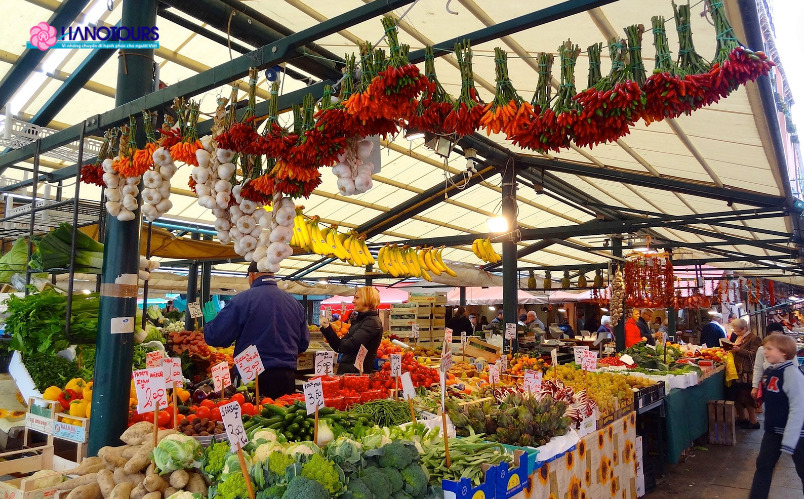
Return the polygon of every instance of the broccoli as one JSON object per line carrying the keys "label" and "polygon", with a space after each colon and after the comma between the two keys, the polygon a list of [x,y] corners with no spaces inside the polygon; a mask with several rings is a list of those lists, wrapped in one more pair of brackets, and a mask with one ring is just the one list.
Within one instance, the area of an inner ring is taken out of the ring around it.
{"label": "broccoli", "polygon": [[212,445],[207,448],[203,458],[204,472],[214,478],[217,478],[221,473],[223,469],[228,452],[229,454],[230,446],[228,442],[219,442]]}
{"label": "broccoli", "polygon": [[299,476],[290,481],[284,494],[281,499],[327,499],[331,496],[324,487],[324,486],[314,480],[309,479],[301,476]]}
{"label": "broccoli", "polygon": [[402,490],[395,492],[391,499],[413,499],[413,496],[409,495],[409,494]]}
{"label": "broccoli", "polygon": [[374,495],[365,483],[361,479],[357,478],[349,481],[346,493],[344,497],[351,499],[374,499]]}
{"label": "broccoli", "polygon": [[378,468],[370,467],[365,469],[360,478],[365,483],[376,499],[389,499],[390,495],[392,492],[390,482],[384,473]]}
{"label": "broccoli", "polygon": [[323,485],[329,493],[334,495],[341,491],[342,487],[342,478],[335,464],[319,454],[315,454],[302,465],[301,476],[314,480]]}
{"label": "broccoli", "polygon": [[281,485],[277,484],[267,488],[263,490],[258,491],[255,495],[256,499],[281,499],[286,489],[287,485]]}
{"label": "broccoli", "polygon": [[427,489],[429,478],[425,469],[419,463],[415,463],[402,470],[401,473],[404,483],[404,491],[414,497],[418,497],[423,495]]}
{"label": "broccoli", "polygon": [[382,454],[379,458],[379,463],[380,467],[387,468],[389,467],[401,470],[409,466],[418,456],[418,452],[412,444],[407,444],[401,441],[395,441],[382,447]]}
{"label": "broccoli", "polygon": [[287,467],[295,462],[294,456],[285,454],[281,452],[274,452],[269,455],[267,461],[268,469],[272,474],[284,477]]}
{"label": "broccoli", "polygon": [[404,482],[401,475],[400,471],[394,468],[379,468],[379,471],[385,474],[389,482],[390,486],[390,491],[392,494],[402,490],[404,486]]}
{"label": "broccoli", "polygon": [[225,479],[217,486],[217,495],[222,499],[249,499],[249,494],[243,473],[232,473],[227,475]]}

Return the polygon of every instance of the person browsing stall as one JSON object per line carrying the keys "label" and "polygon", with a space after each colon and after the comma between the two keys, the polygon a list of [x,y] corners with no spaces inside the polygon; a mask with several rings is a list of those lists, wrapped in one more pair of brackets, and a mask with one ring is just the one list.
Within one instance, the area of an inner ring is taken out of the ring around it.
{"label": "person browsing stall", "polygon": [[458,307],[455,311],[455,313],[446,326],[453,330],[453,339],[460,338],[461,332],[466,332],[467,335],[473,335],[473,327],[471,321],[466,316],[466,312],[464,307]]}
{"label": "person browsing stall", "polygon": [[378,309],[380,302],[379,291],[373,287],[362,287],[356,289],[353,303],[356,314],[346,335],[342,338],[338,337],[326,317],[322,317],[320,325],[322,334],[334,351],[342,354],[338,367],[337,374],[359,373],[354,364],[361,346],[365,347],[367,351],[363,364],[363,373],[373,373],[376,354],[382,339],[383,327],[379,317]]}
{"label": "person browsing stall", "polygon": [[710,322],[703,327],[701,331],[700,340],[701,345],[705,345],[710,348],[715,347],[720,347],[720,339],[726,339],[726,331],[720,323],[722,319],[722,314],[718,313],[712,313]]}
{"label": "person browsing stall", "polygon": [[272,399],[295,392],[295,377],[298,355],[306,351],[309,345],[310,337],[303,306],[287,293],[279,289],[272,273],[259,272],[255,263],[251,263],[248,270],[249,289],[236,295],[217,315],[205,305],[204,316],[207,321],[203,330],[205,342],[210,346],[227,347],[234,343],[236,356],[252,344],[256,346],[265,369],[259,376],[260,393]]}
{"label": "person browsing stall", "polygon": [[737,415],[737,425],[745,429],[760,429],[756,414],[756,404],[751,395],[754,365],[757,351],[762,344],[760,338],[749,329],[748,322],[744,319],[734,319],[731,323],[732,329],[738,336],[730,350],[733,355],[738,377],[736,381],[736,397],[735,404]]}
{"label": "person browsing stall", "polygon": [[641,334],[641,337],[645,339],[649,345],[655,345],[655,341],[653,332],[651,329],[650,324],[653,314],[653,310],[645,308],[641,310],[639,318],[636,322],[637,327],[638,327]]}

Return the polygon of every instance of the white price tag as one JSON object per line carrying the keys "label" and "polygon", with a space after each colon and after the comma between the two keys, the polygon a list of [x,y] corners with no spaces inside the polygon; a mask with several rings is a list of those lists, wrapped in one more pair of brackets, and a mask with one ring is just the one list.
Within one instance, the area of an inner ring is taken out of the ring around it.
{"label": "white price tag", "polygon": [[517,336],[516,327],[517,329],[517,324],[515,323],[506,323],[505,328],[505,339],[510,340],[515,340]]}
{"label": "white price tag", "polygon": [[198,318],[203,317],[203,314],[200,303],[197,301],[193,302],[187,303],[187,308],[190,314],[191,318]]}
{"label": "white price tag", "polygon": [[345,302],[341,302],[340,307],[340,316],[342,321],[346,320],[345,319],[344,315],[346,310],[346,306]]}
{"label": "white price tag", "polygon": [[489,383],[494,384],[499,384],[500,378],[499,367],[495,364],[489,364]]}
{"label": "white price tag", "polygon": [[537,393],[540,389],[542,384],[542,380],[543,374],[540,370],[526,370],[524,374],[524,380],[523,387],[526,392],[533,393]]}
{"label": "white price tag", "polygon": [[213,380],[214,390],[222,394],[224,389],[232,384],[231,381],[231,377],[229,367],[227,361],[223,361],[211,368],[211,375]]}
{"label": "white price tag", "polygon": [[165,358],[163,360],[162,367],[165,374],[165,381],[170,387],[174,383],[183,383],[183,374],[181,368],[181,358]]}
{"label": "white price tag", "polygon": [[450,328],[446,328],[445,331],[444,338],[444,342],[447,344],[451,344],[452,342],[453,330]]}
{"label": "white price tag", "polygon": [[558,352],[557,348],[552,350],[551,351],[551,362],[553,366],[558,366]]}
{"label": "white price tag", "polygon": [[241,411],[240,405],[236,402],[232,402],[219,407],[220,412],[227,435],[231,445],[232,452],[236,452],[241,448],[248,444],[248,437],[243,426]]}
{"label": "white price tag", "polygon": [[150,368],[159,367],[162,365],[162,359],[163,359],[161,351],[157,350],[158,351],[146,352],[146,368]]}
{"label": "white price tag", "polygon": [[151,368],[133,371],[133,377],[138,401],[137,406],[137,412],[141,414],[147,412],[152,412],[161,408],[167,407],[168,404],[165,381],[164,372],[160,366],[159,368]]}
{"label": "white price tag", "polygon": [[307,414],[313,414],[317,408],[324,407],[324,398],[321,379],[315,379],[308,382],[303,385]]}
{"label": "white price tag", "polygon": [[419,337],[420,332],[420,328],[419,324],[414,323],[411,330],[412,332],[412,336],[414,339],[418,339]]}
{"label": "white price tag", "polygon": [[439,375],[440,380],[441,398],[441,406],[442,410],[444,409],[445,405],[445,401],[446,373],[440,370]]}
{"label": "white price tag", "polygon": [[111,323],[110,330],[111,334],[118,334],[133,333],[135,329],[135,317],[118,317],[111,319]]}
{"label": "white price tag", "polygon": [[498,359],[500,370],[500,372],[503,373],[507,371],[508,365],[508,360],[507,355],[503,355]]}
{"label": "white price tag", "polygon": [[248,383],[258,377],[265,369],[258,351],[255,345],[251,345],[245,349],[233,359],[239,372],[243,383]]}
{"label": "white price tag", "polygon": [[594,371],[597,366],[597,361],[598,351],[585,351],[583,354],[582,365],[582,369],[586,371]]}
{"label": "white price tag", "polygon": [[629,366],[634,364],[634,360],[633,359],[630,355],[626,354],[625,354],[620,357],[620,361],[621,361],[627,365],[629,365]]}
{"label": "white price tag", "polygon": [[355,360],[354,364],[361,374],[363,373],[363,368],[364,362],[368,352],[364,345],[361,345]]}
{"label": "white price tag", "polygon": [[574,347],[573,348],[574,358],[574,362],[579,365],[582,363],[584,352],[589,350],[589,346],[576,346]]}
{"label": "white price tag", "polygon": [[315,371],[315,375],[329,375],[334,373],[334,358],[335,352],[331,351],[316,351],[314,363]]}
{"label": "white price tag", "polygon": [[406,400],[410,399],[415,398],[416,394],[415,389],[413,385],[410,372],[406,372],[402,374],[401,378],[403,393],[403,398]]}
{"label": "white price tag", "polygon": [[329,307],[328,306],[325,310],[325,317],[329,320],[331,321],[332,319],[332,309]]}
{"label": "white price tag", "polygon": [[440,370],[444,373],[448,372],[451,367],[453,363],[452,358],[452,354],[451,350],[445,350],[442,354],[440,365]]}
{"label": "white price tag", "polygon": [[461,339],[461,345],[463,349],[466,345],[467,341],[467,335],[465,331],[462,331],[460,341]]}
{"label": "white price tag", "polygon": [[391,354],[390,357],[390,373],[392,377],[400,377],[402,373],[402,354]]}

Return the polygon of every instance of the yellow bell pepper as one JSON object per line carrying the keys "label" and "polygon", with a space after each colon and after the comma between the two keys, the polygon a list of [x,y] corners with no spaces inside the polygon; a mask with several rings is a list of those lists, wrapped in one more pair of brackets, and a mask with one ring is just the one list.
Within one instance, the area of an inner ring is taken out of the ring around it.
{"label": "yellow bell pepper", "polygon": [[91,410],[92,403],[88,403],[86,409],[86,417],[89,418],[90,418]]}
{"label": "yellow bell pepper", "polygon": [[69,412],[70,416],[85,417],[87,411],[87,407],[90,405],[87,401],[78,399],[70,402]]}
{"label": "yellow bell pepper", "polygon": [[179,386],[177,386],[175,390],[177,396],[182,403],[184,403],[189,399],[191,395],[189,391]]}
{"label": "yellow bell pepper", "polygon": [[89,382],[83,389],[82,393],[83,395],[83,399],[89,401],[91,401],[92,397],[93,389],[94,382]]}
{"label": "yellow bell pepper", "polygon": [[65,387],[65,390],[71,389],[75,391],[76,393],[81,394],[83,393],[83,390],[86,385],[86,383],[83,379],[79,378],[75,378],[70,380]]}
{"label": "yellow bell pepper", "polygon": [[133,378],[130,385],[130,398],[136,398],[137,395],[134,380],[133,382]]}
{"label": "yellow bell pepper", "polygon": [[56,401],[58,400],[60,395],[64,392],[57,386],[50,386],[44,391],[43,397],[45,400]]}

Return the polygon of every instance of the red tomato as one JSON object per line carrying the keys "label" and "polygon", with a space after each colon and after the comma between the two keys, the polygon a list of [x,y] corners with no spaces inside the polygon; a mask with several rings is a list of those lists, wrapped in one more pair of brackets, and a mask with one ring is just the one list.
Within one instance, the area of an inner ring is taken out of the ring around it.
{"label": "red tomato", "polygon": [[210,418],[211,412],[210,408],[209,408],[205,406],[200,406],[196,413],[197,417],[201,419]]}
{"label": "red tomato", "polygon": [[249,403],[245,403],[243,404],[242,405],[242,413],[251,416],[253,416],[257,414],[257,409],[253,404]]}
{"label": "red tomato", "polygon": [[245,398],[243,394],[241,393],[235,393],[229,400],[229,402],[236,402],[242,407],[245,402]]}
{"label": "red tomato", "polygon": [[262,399],[261,405],[265,405],[274,404],[274,400],[270,398],[267,397]]}
{"label": "red tomato", "polygon": [[216,406],[215,402],[210,399],[204,399],[199,405],[202,407],[206,407],[211,409],[216,407]]}
{"label": "red tomato", "polygon": [[164,410],[158,412],[157,419],[158,425],[161,427],[167,427],[170,423],[172,418],[172,414]]}
{"label": "red tomato", "polygon": [[176,425],[180,424],[186,417],[182,414],[177,414],[177,416]]}
{"label": "red tomato", "polygon": [[227,404],[231,402],[230,400],[223,399],[217,403],[217,407],[220,407]]}
{"label": "red tomato", "polygon": [[210,419],[214,420],[215,421],[222,421],[222,417],[220,411],[220,409],[216,407],[216,408],[211,411],[210,415]]}

